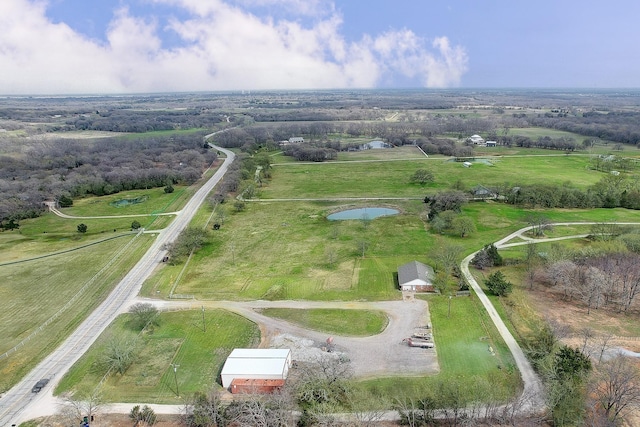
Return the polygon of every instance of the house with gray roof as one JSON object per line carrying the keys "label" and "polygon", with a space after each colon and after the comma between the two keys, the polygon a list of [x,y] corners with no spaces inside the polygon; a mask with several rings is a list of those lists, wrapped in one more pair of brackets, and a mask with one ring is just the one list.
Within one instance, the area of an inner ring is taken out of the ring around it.
{"label": "house with gray roof", "polygon": [[413,261],[398,267],[398,280],[401,291],[420,292],[434,292],[435,290],[433,283],[435,276],[433,268],[417,261]]}

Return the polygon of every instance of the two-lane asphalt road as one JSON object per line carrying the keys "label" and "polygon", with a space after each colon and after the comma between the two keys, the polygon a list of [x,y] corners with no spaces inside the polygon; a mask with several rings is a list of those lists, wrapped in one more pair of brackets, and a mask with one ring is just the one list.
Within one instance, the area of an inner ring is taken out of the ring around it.
{"label": "two-lane asphalt road", "polygon": [[[51,393],[63,375],[89,348],[97,338],[118,315],[125,310],[131,300],[136,297],[142,285],[165,255],[164,245],[173,241],[189,223],[208,194],[221,179],[234,159],[235,153],[216,146],[212,147],[224,153],[227,157],[216,173],[197,191],[167,228],[158,232],[155,242],[140,260],[100,305],[62,344],[40,363],[17,384],[0,398],[0,426],[10,426],[29,419],[30,409],[37,408],[39,401]],[[49,384],[38,394],[32,393],[31,389],[36,382],[44,378],[51,378]],[[219,132],[204,137],[209,138]]]}

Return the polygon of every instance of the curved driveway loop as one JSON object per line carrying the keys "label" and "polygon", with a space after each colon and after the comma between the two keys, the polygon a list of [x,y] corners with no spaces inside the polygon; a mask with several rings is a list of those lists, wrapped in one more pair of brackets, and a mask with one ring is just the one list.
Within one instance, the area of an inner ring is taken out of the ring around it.
{"label": "curved driveway loop", "polygon": [[[408,376],[433,374],[439,371],[437,360],[436,349],[423,349],[410,347],[401,341],[411,336],[414,329],[430,323],[427,303],[421,300],[409,301],[356,302],[268,301],[233,302],[223,301],[197,302],[205,307],[226,309],[243,316],[257,323],[261,329],[263,340],[260,347],[270,347],[271,339],[279,335],[288,334],[313,340],[318,347],[324,344],[329,336],[328,334],[306,329],[289,322],[260,314],[259,310],[265,308],[281,308],[304,309],[323,308],[370,310],[380,310],[387,314],[389,322],[383,333],[366,337],[353,337],[333,335],[335,350],[344,353],[352,363],[353,372],[356,377],[366,377],[400,375]],[[159,309],[168,309],[189,306],[190,303],[147,300],[138,300],[155,303]],[[292,357],[296,359],[295,349]],[[437,330],[435,339],[437,345]]]}

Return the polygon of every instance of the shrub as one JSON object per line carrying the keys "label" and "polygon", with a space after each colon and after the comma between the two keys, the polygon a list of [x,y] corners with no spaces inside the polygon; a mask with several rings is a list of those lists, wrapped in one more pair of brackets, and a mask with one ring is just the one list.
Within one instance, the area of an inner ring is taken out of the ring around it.
{"label": "shrub", "polygon": [[513,286],[512,283],[508,282],[501,271],[496,271],[495,273],[491,274],[485,282],[485,284],[490,291],[494,294],[498,296],[505,296],[511,292]]}

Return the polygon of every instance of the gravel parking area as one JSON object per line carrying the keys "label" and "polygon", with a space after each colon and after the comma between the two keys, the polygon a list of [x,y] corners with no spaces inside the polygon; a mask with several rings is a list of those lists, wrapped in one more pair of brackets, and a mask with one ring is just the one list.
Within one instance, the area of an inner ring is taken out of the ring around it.
{"label": "gravel parking area", "polygon": [[[426,349],[410,347],[401,340],[411,336],[414,331],[431,323],[427,302],[420,300],[405,301],[373,302],[352,302],[256,301],[245,303],[230,303],[226,308],[248,317],[260,326],[263,339],[260,347],[271,348],[291,348],[294,360],[304,361],[315,360],[319,357],[344,357],[351,362],[354,376],[360,378],[395,375],[410,376],[432,374],[439,371],[436,352],[438,348]],[[389,319],[388,327],[380,334],[368,337],[352,337],[333,335],[332,352],[326,352],[328,334],[302,328],[288,322],[262,315],[256,309],[278,307],[303,309],[320,308],[333,308],[371,310],[380,310],[385,312]],[[437,330],[434,334],[437,348]]]}

